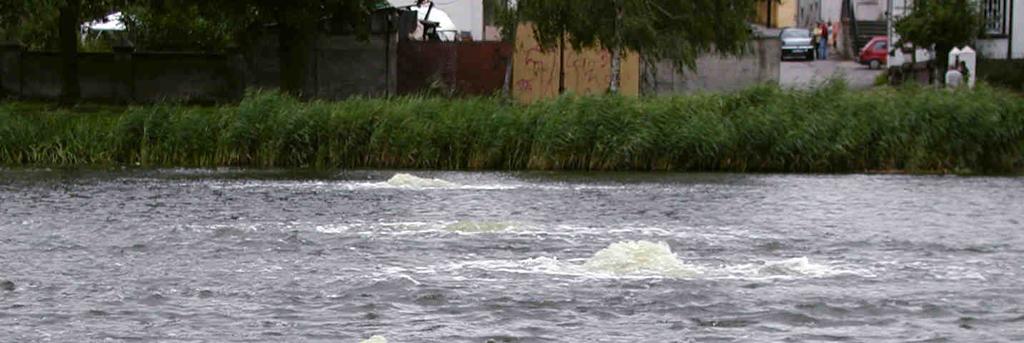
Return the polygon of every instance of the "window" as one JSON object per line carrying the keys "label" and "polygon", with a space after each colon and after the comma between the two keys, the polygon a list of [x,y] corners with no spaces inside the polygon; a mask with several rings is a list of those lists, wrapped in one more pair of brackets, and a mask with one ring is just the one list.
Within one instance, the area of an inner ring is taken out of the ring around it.
{"label": "window", "polygon": [[887,51],[887,42],[877,42],[874,47],[874,50],[879,51]]}
{"label": "window", "polygon": [[984,18],[984,33],[988,35],[1004,35],[1007,33],[1006,28],[1006,0],[982,0],[982,14]]}

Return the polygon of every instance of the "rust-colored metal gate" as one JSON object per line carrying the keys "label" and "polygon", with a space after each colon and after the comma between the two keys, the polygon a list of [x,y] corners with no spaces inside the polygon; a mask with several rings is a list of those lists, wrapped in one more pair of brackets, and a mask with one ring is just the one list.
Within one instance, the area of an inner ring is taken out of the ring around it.
{"label": "rust-colored metal gate", "polygon": [[450,91],[460,95],[490,95],[500,91],[504,82],[506,67],[512,57],[512,45],[504,42],[428,42],[404,40],[399,43],[398,51],[397,90],[399,94],[415,94],[433,90]]}

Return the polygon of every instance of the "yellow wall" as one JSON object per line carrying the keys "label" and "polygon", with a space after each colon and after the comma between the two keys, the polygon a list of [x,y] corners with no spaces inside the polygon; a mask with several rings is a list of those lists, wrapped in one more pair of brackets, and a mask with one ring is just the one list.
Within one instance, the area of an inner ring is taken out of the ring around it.
{"label": "yellow wall", "polygon": [[[783,0],[780,2],[773,0],[760,0],[756,2],[756,17],[753,21],[759,25],[766,25],[770,27],[780,28],[783,27],[796,26],[796,22],[798,11],[798,7],[797,0]],[[771,21],[769,25],[766,17],[769,15],[768,7],[770,3],[771,9]]]}
{"label": "yellow wall", "polygon": [[[560,69],[558,48],[542,51],[533,34],[532,26],[525,24],[518,27],[513,69],[513,94],[518,101],[526,103],[558,96]],[[611,58],[607,51],[595,49],[587,49],[577,52],[568,46],[565,51],[565,83],[567,91],[580,95],[600,94],[607,91],[611,72],[610,66]],[[620,94],[634,96],[639,94],[640,76],[639,56],[633,52],[623,58],[621,69]]]}
{"label": "yellow wall", "polygon": [[777,5],[777,15],[776,19],[777,27],[787,27],[796,26],[796,21],[798,13],[798,7],[797,0],[783,0],[780,4]]}

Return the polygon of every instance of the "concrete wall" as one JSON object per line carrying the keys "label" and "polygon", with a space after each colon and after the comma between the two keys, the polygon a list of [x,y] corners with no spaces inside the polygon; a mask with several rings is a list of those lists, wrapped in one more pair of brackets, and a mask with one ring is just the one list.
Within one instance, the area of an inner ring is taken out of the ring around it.
{"label": "concrete wall", "polygon": [[21,65],[21,60],[20,55],[23,49],[20,45],[9,42],[0,42],[0,98],[4,98],[10,95],[16,95],[20,93],[21,87],[20,75]]}
{"label": "concrete wall", "polygon": [[[215,102],[227,100],[238,99],[243,95],[244,89],[242,70],[237,68],[236,63],[239,56],[222,54],[188,53],[135,53],[130,55],[131,72],[129,93],[134,101],[143,102],[154,102],[164,100],[185,100],[205,102]],[[87,97],[85,91],[91,87],[84,82],[82,83],[83,97]],[[114,88],[120,86],[118,80],[105,80],[112,83]],[[83,65],[83,72],[91,69]]]}
{"label": "concrete wall", "polygon": [[[141,53],[126,52],[122,53],[84,53],[79,55],[79,76],[82,99],[93,101],[112,102],[154,102],[162,100],[177,100],[207,102],[232,100],[240,98],[244,89],[241,72],[235,68],[236,61],[227,54]],[[19,52],[15,54],[5,54],[3,60],[20,59],[20,68],[15,69],[4,66],[3,74],[19,75],[19,80],[4,78],[3,87],[9,95],[32,99],[57,99],[61,92],[60,58],[56,52]]]}
{"label": "concrete wall", "polygon": [[778,84],[780,79],[781,57],[781,42],[777,36],[765,35],[751,42],[749,53],[738,57],[726,57],[710,54],[698,58],[696,69],[680,72],[668,61],[656,62],[645,71],[644,94],[662,95],[709,91],[730,91],[742,89],[759,84]]}
{"label": "concrete wall", "polygon": [[[279,86],[279,69],[277,35],[269,34],[247,50],[228,54],[200,53],[166,53],[125,51],[108,53],[83,53],[79,55],[80,83],[83,100],[109,102],[154,102],[163,100],[205,102],[233,101],[241,98],[246,88],[275,88]],[[312,97],[327,99],[343,99],[355,95],[378,96],[396,93],[397,34],[378,35],[368,41],[362,41],[350,36],[320,37],[310,57],[307,82],[302,94]],[[0,45],[0,91],[1,95],[35,99],[57,99],[60,94],[61,83],[59,54],[52,52],[27,52],[18,45]]]}

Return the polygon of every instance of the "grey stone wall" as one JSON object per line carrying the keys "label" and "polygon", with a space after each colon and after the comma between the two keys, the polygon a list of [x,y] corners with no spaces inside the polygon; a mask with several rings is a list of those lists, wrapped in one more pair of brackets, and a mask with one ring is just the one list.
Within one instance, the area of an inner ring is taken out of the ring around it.
{"label": "grey stone wall", "polygon": [[[248,49],[231,53],[137,52],[122,48],[109,53],[83,53],[79,55],[80,82],[83,100],[120,103],[149,103],[162,101],[213,102],[228,102],[240,99],[247,88],[278,88],[280,71],[278,59],[277,37],[271,34],[264,37]],[[304,94],[323,99],[343,99],[355,95],[380,96],[395,94],[397,76],[397,34],[373,36],[368,42],[349,36],[330,36],[320,37],[312,54]],[[59,54],[52,52],[30,52],[15,44],[0,42],[0,97],[48,100],[59,99],[61,83]]]}
{"label": "grey stone wall", "polygon": [[[352,96],[382,96],[395,94],[397,34],[390,35],[376,35],[367,40],[361,40],[351,36],[326,36],[318,38],[314,52],[310,57],[307,82],[302,93],[324,99],[342,99]],[[249,87],[269,89],[278,87],[280,68],[278,56],[278,40],[276,35],[271,34],[247,49],[243,57],[246,78]]]}
{"label": "grey stone wall", "polygon": [[679,72],[670,61],[662,61],[646,64],[644,69],[643,92],[647,95],[665,95],[709,91],[713,92],[738,90],[759,84],[778,84],[780,79],[781,57],[781,42],[776,35],[764,34],[751,41],[747,54],[738,57],[707,54],[697,59],[695,69]]}

